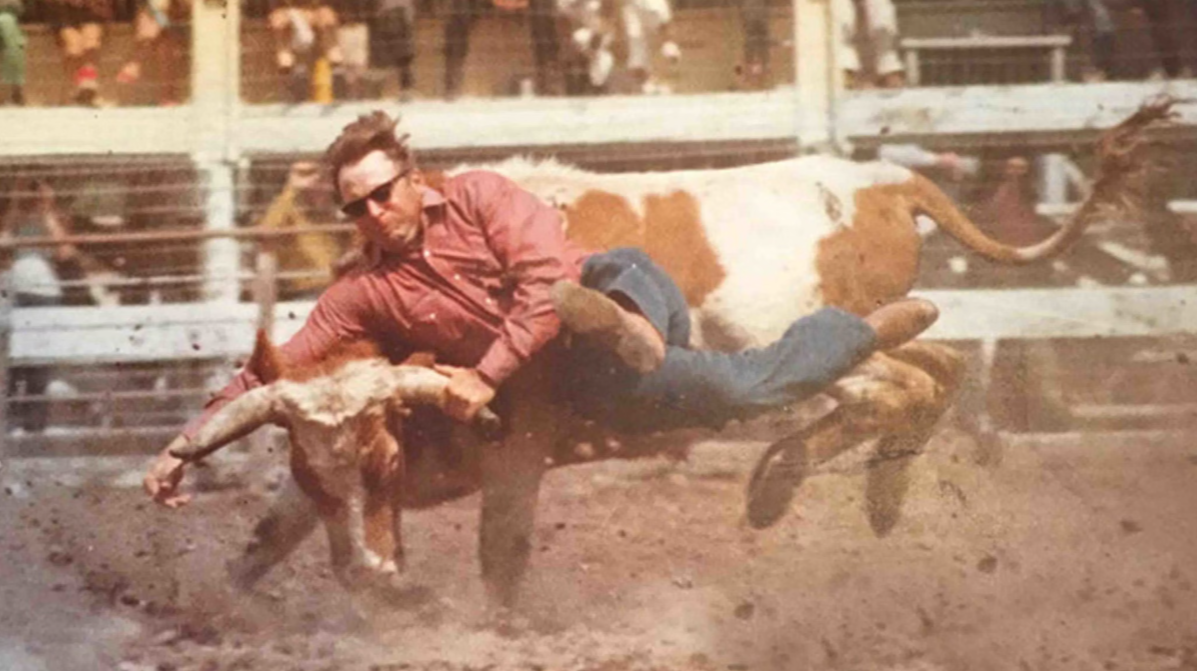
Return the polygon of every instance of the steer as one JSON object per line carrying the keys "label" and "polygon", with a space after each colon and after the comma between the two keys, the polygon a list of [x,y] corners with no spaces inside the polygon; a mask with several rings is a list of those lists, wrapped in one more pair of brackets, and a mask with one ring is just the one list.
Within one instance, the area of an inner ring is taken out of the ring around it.
{"label": "steer", "polygon": [[[1029,264],[1053,258],[1068,249],[1094,220],[1135,207],[1145,171],[1141,132],[1154,121],[1170,118],[1173,100],[1161,96],[1101,135],[1097,145],[1098,171],[1089,197],[1066,224],[1043,242],[1018,248],[987,237],[933,182],[912,170],[883,162],[860,163],[827,156],[812,156],[729,169],[644,173],[596,174],[559,164],[515,159],[490,167],[563,211],[568,237],[593,250],[632,245],[643,249],[677,281],[692,309],[693,347],[732,351],[774,343],[794,320],[829,305],[861,315],[907,294],[915,285],[921,252],[920,222],[933,224],[979,254],[1001,264]],[[879,352],[826,391],[839,405],[834,413],[770,451],[753,478],[764,477],[774,456],[796,461],[786,468],[802,467],[805,459],[822,461],[870,438],[884,437],[877,449],[884,456],[917,453],[955,397],[963,379],[964,362],[957,352],[939,343],[915,342],[890,352]],[[770,526],[784,512],[788,497],[750,497],[749,522],[758,527]],[[888,482],[869,484],[879,490],[900,487],[901,469],[909,460],[898,460],[870,474]],[[870,520],[878,534],[885,534],[896,520],[896,509],[871,505]],[[804,450],[781,449],[798,441]],[[978,436],[991,445],[993,435]]]}
{"label": "steer", "polygon": [[363,341],[343,344],[316,367],[291,370],[261,330],[248,365],[267,384],[247,392],[220,410],[176,456],[193,461],[270,422],[287,427],[291,444],[290,461],[293,478],[312,503],[328,534],[333,569],[341,583],[351,589],[388,583],[403,568],[399,510],[402,502],[405,459],[389,425],[413,405],[437,405],[448,380],[426,366],[392,365],[380,355],[373,343]]}
{"label": "steer", "polygon": [[[793,320],[827,304],[861,314],[906,294],[914,284],[921,246],[916,219],[926,217],[985,257],[1004,263],[1031,263],[1059,254],[1108,208],[1128,206],[1141,165],[1138,149],[1144,126],[1169,115],[1170,101],[1149,104],[1100,138],[1100,171],[1089,199],[1060,231],[1038,244],[1018,249],[985,237],[931,181],[898,166],[813,157],[727,170],[598,175],[550,163],[509,162],[495,167],[562,210],[570,238],[593,248],[640,246],[675,278],[692,308],[696,346],[731,350],[773,342]],[[434,403],[442,381],[429,371],[391,367],[368,350],[330,363],[320,371],[285,375],[262,338],[250,363],[263,379],[277,381],[232,403],[215,416],[183,457],[202,455],[270,420],[287,424],[292,438],[292,471],[328,526],[338,575],[353,585],[353,572],[393,575],[401,566],[398,508],[417,483],[406,470],[399,446],[385,431],[385,412],[417,402]],[[752,482],[757,490],[796,480],[785,473],[832,457],[868,439],[878,438],[879,457],[867,483],[870,521],[881,536],[897,521],[904,471],[949,405],[961,382],[963,363],[957,352],[937,343],[914,342],[874,355],[827,390],[838,406],[795,436],[786,437],[765,453]],[[526,424],[505,427],[508,433],[528,439],[480,451],[482,467],[469,470],[476,478],[461,491],[479,487],[484,491],[480,546],[484,576],[491,595],[510,603],[528,561],[536,496],[545,464],[562,461],[550,448],[559,436],[560,409],[550,399],[551,387],[516,380],[547,378],[549,351],[506,385],[515,402],[535,409]],[[307,534],[302,513],[275,507],[241,566],[240,578],[251,583]],[[785,512],[788,497],[750,497],[748,519],[755,527],[769,526]]]}

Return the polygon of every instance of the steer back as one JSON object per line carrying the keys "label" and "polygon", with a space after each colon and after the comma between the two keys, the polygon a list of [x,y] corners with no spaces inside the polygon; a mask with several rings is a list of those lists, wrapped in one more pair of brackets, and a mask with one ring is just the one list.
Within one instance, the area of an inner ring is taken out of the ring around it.
{"label": "steer back", "polygon": [[[1042,242],[1025,247],[1008,246],[985,235],[935,184],[909,169],[881,162],[861,163],[820,155],[727,169],[607,174],[596,174],[550,161],[512,160],[484,167],[501,173],[563,211],[568,238],[596,251],[631,245],[643,249],[676,280],[693,312],[695,346],[728,350],[765,345],[778,339],[794,320],[829,304],[861,315],[907,294],[915,284],[921,253],[920,218],[931,222],[982,256],[999,263],[1024,264],[1046,260],[1066,250],[1093,221],[1133,203],[1146,154],[1140,150],[1143,128],[1170,115],[1170,99],[1148,104],[1102,136],[1097,145],[1098,170],[1091,195],[1061,229]],[[451,175],[470,169],[460,166]]]}

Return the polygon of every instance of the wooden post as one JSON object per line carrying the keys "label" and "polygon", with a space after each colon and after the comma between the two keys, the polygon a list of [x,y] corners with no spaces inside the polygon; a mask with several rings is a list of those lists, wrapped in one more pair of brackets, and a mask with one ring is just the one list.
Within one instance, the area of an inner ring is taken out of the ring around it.
{"label": "wooden post", "polygon": [[1051,46],[1050,59],[1050,73],[1051,81],[1057,83],[1066,81],[1066,46],[1061,45]]}
{"label": "wooden post", "polygon": [[[205,220],[209,230],[227,230],[234,228],[236,207],[235,176],[238,151],[233,130],[239,108],[240,62],[240,3],[221,0],[194,0],[192,8],[192,105],[195,142],[193,156],[199,170],[206,177]],[[209,301],[237,301],[240,292],[238,280],[240,249],[235,239],[218,239],[204,243],[205,299]]]}
{"label": "wooden post", "polygon": [[905,47],[904,56],[908,86],[914,87],[920,85],[921,79],[920,67],[921,69],[920,54],[918,49],[907,46]]}
{"label": "wooden post", "polygon": [[6,454],[10,397],[8,391],[8,387],[10,375],[10,348],[13,320],[13,297],[8,272],[2,272],[0,276],[0,459],[4,458]]}
{"label": "wooden post", "polygon": [[804,151],[838,151],[840,142],[836,121],[836,108],[843,86],[843,76],[839,55],[840,46],[834,7],[836,3],[829,0],[793,0],[794,24],[794,57],[799,118],[798,129],[799,141]]}

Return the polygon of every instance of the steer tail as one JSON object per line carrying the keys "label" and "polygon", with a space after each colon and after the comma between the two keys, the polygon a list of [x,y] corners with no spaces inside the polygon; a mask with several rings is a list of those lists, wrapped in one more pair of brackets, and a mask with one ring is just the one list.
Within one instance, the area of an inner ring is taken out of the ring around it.
{"label": "steer tail", "polygon": [[1061,228],[1043,241],[1023,247],[1012,246],[997,241],[983,233],[945,194],[928,179],[915,174],[915,208],[934,219],[940,228],[971,249],[993,261],[1012,264],[1027,264],[1051,258],[1068,248],[1090,224],[1114,212],[1135,213],[1138,209],[1147,171],[1147,159],[1143,144],[1144,130],[1152,123],[1176,116],[1171,110],[1175,100],[1165,96],[1144,103],[1134,114],[1101,135],[1096,147],[1099,166],[1091,194]]}

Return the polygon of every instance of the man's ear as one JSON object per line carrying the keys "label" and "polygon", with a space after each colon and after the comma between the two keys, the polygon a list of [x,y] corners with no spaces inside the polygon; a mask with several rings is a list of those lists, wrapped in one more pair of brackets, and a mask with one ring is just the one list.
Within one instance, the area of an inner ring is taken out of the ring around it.
{"label": "man's ear", "polygon": [[425,186],[427,183],[424,173],[418,169],[413,169],[411,175],[410,179],[412,184],[418,186]]}

